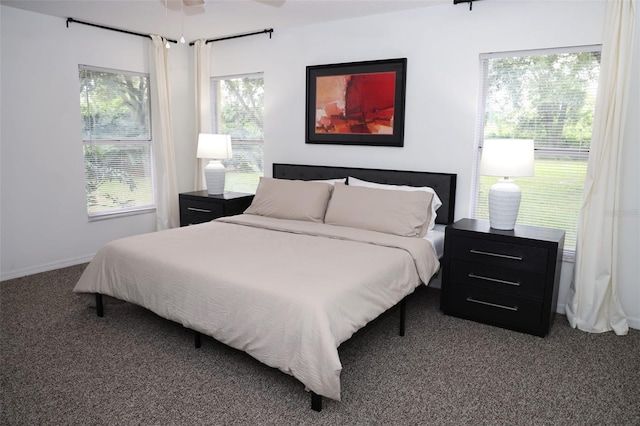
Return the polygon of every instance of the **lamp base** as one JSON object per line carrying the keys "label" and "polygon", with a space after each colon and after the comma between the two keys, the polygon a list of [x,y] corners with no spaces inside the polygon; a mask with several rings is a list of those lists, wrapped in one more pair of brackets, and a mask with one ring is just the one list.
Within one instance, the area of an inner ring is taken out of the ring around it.
{"label": "lamp base", "polygon": [[500,180],[491,187],[489,193],[489,207],[490,227],[499,230],[513,230],[517,219],[521,197],[521,192],[519,188],[512,179],[505,178]]}
{"label": "lamp base", "polygon": [[207,165],[204,170],[208,194],[215,195],[224,194],[225,180],[226,170],[224,166],[220,161],[216,160],[211,160]]}

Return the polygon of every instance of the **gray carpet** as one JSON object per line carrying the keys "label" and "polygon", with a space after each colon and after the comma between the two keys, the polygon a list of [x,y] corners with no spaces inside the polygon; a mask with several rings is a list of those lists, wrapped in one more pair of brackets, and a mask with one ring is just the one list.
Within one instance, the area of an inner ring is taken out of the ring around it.
{"label": "gray carpet", "polygon": [[622,338],[611,333],[593,335],[569,328],[565,316],[558,316],[548,337],[541,338],[445,316],[438,309],[439,291],[421,287],[407,302],[407,336],[397,336],[398,314],[397,307],[377,319],[340,347],[342,364],[342,402],[324,399],[324,409],[320,413],[309,410],[309,396],[298,381],[210,338],[203,338],[202,349],[194,349],[192,332],[132,304],[106,305],[104,318],[97,318],[95,310],[87,307],[71,291],[85,264],[0,283],[1,367],[1,425],[133,425],[327,424],[340,425],[424,424],[459,425],[640,425],[640,331],[634,330]]}

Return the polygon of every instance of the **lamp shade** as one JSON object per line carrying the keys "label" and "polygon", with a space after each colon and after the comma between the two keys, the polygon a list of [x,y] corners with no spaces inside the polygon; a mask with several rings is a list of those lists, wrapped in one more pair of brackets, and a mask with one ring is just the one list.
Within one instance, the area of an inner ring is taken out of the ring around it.
{"label": "lamp shade", "polygon": [[522,177],[534,175],[534,141],[522,139],[488,139],[484,141],[480,166],[480,175],[508,177]]}
{"label": "lamp shade", "polygon": [[197,158],[216,159],[228,159],[232,157],[231,140],[230,135],[200,133],[198,137]]}

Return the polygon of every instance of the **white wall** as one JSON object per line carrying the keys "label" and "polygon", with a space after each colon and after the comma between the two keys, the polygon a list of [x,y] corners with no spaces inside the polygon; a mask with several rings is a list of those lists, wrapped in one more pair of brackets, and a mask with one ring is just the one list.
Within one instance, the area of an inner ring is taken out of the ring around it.
{"label": "white wall", "polygon": [[[472,11],[465,5],[444,4],[413,11],[283,30],[276,28],[272,38],[262,35],[212,44],[212,75],[221,76],[263,71],[265,76],[265,163],[269,175],[271,162],[281,162],[450,172],[458,174],[456,218],[469,217],[478,80],[478,54],[488,52],[602,43],[605,1],[486,1],[475,3]],[[74,68],[80,62],[113,67],[128,58],[121,68],[129,69],[136,64],[136,51],[146,59],[145,41],[98,30],[67,30],[61,21],[2,7],[2,120],[2,271],[3,275],[88,257],[107,240],[126,234],[153,230],[153,215],[93,223],[86,223],[82,168],[79,131],[74,121],[78,115]],[[404,148],[319,145],[304,144],[305,66],[312,65],[399,57],[408,58],[405,139]],[[176,141],[181,190],[189,190],[194,171],[192,105],[192,50],[173,58],[175,133],[185,142]],[[638,215],[623,216],[619,272],[622,302],[635,328],[640,328],[640,290],[637,255],[640,251]],[[53,135],[51,128],[39,131],[28,124],[23,112],[35,110],[40,120],[53,110],[21,98],[20,81],[39,80],[45,63],[49,82],[50,71],[56,71],[56,81],[68,81],[45,98],[47,105],[64,100],[65,107],[56,106],[51,126],[67,126],[46,141],[41,135]],[[21,171],[33,169],[35,164],[50,165],[51,156],[64,163],[61,173],[65,188],[50,184],[58,193],[49,203],[74,210],[45,217],[35,213],[28,216],[20,212],[21,206],[32,204],[41,195],[36,178]],[[638,124],[631,127],[623,173],[625,182],[639,182],[638,161]],[[50,40],[57,53],[32,56],[22,54],[44,38]],[[637,185],[627,184],[624,208],[632,213],[638,209]],[[564,264],[559,305],[562,310],[573,264]],[[6,106],[21,103],[21,112],[11,113],[12,128],[5,132],[4,123],[10,117]],[[102,43],[94,54],[78,39],[80,31],[90,43]],[[637,117],[640,110],[636,96],[630,116]],[[56,244],[61,236],[74,237],[61,248]],[[27,149],[41,151],[50,147],[45,155],[27,155]],[[42,247],[34,254],[33,245],[43,241]],[[12,252],[9,261],[4,259],[6,251]],[[5,90],[12,96],[5,101]],[[8,162],[12,170],[4,172]]]}
{"label": "white wall", "polygon": [[[276,27],[272,41],[268,37],[244,39],[214,44],[212,52],[212,71],[215,76],[261,70],[265,71],[265,163],[269,174],[271,162],[279,162],[449,172],[458,174],[456,219],[471,215],[470,206],[480,53],[594,44],[601,44],[605,10],[605,1],[488,1],[475,4],[471,13],[467,6],[442,5],[413,11],[317,25],[280,31]],[[404,57],[408,59],[405,135],[404,148],[319,145],[304,143],[305,90],[305,68],[311,65],[391,58]],[[640,287],[637,257],[640,250],[637,183],[640,179],[638,168],[637,120],[630,120],[635,127],[635,136],[629,136],[624,173],[625,189],[631,197],[624,199],[624,211],[631,214],[621,217],[622,234],[619,271],[622,302],[633,326],[640,329]],[[563,263],[558,311],[563,312],[572,272],[573,263]],[[640,108],[637,95],[630,116],[637,116]],[[637,80],[633,90],[638,93]]]}
{"label": "white wall", "polygon": [[[66,27],[65,19],[27,12],[0,5],[2,70],[1,91],[1,222],[0,271],[2,280],[88,261],[101,246],[112,239],[156,230],[154,213],[91,222],[87,220],[79,95],[78,64],[142,72],[148,72],[148,39],[75,24]],[[182,107],[174,109],[177,122],[174,130],[182,139],[176,139],[177,146],[193,139],[194,133],[190,118],[193,110],[187,46],[180,46],[172,51],[171,63],[174,85],[174,101]],[[178,147],[177,160],[180,165],[192,163]],[[180,190],[192,190],[183,176],[180,181]]]}

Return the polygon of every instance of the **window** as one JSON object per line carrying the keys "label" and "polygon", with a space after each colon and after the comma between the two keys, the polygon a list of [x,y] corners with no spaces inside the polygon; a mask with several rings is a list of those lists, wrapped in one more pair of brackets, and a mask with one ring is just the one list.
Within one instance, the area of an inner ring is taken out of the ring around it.
{"label": "window", "polygon": [[211,83],[212,128],[214,133],[227,134],[231,135],[232,145],[232,158],[224,161],[226,172],[225,190],[248,193],[255,193],[260,177],[264,175],[263,148],[264,142],[263,119],[264,89],[264,80],[262,74],[249,75],[220,78],[212,78]]}
{"label": "window", "polygon": [[478,175],[478,165],[484,140],[502,138],[533,139],[535,151],[535,176],[530,178],[517,178],[516,182],[522,191],[522,199],[517,223],[564,229],[566,233],[564,259],[570,261],[574,258],[578,222],[590,145],[600,64],[600,46],[584,46],[586,47],[481,55],[481,88],[478,117],[482,117],[477,133],[478,154],[476,158],[476,197],[472,202],[476,218],[488,219],[488,190],[497,178]]}
{"label": "window", "polygon": [[85,179],[88,215],[91,220],[127,213],[138,212],[155,208],[153,174],[151,156],[151,124],[149,90],[149,75],[95,68],[79,65],[80,99],[85,170]]}

